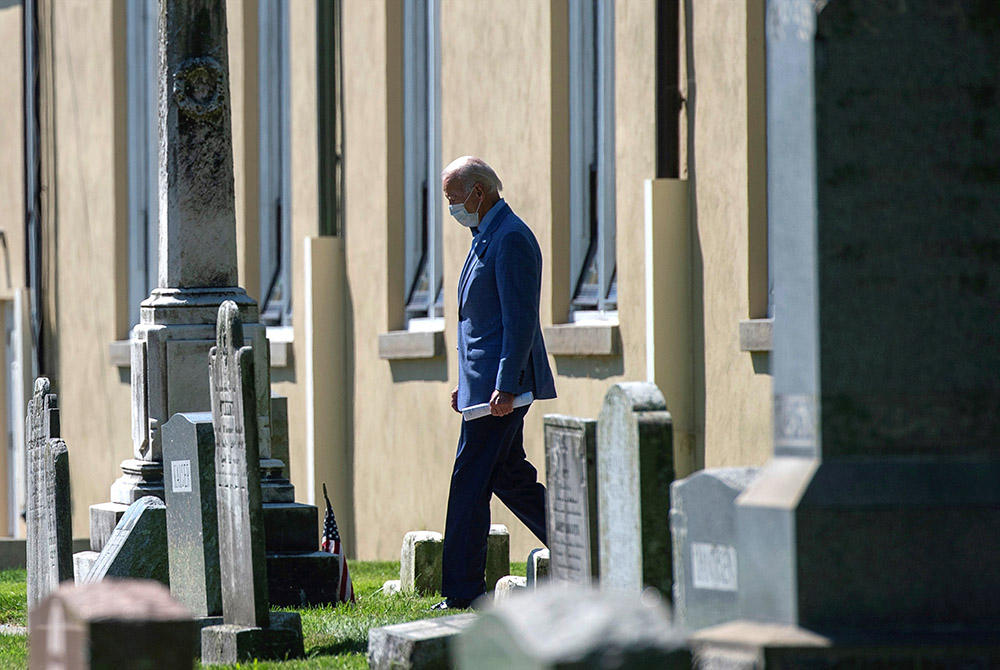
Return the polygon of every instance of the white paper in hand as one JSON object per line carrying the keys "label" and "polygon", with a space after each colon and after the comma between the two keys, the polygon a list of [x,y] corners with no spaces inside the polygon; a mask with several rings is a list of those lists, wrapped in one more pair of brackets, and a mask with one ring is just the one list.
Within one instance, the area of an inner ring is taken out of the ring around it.
{"label": "white paper in hand", "polygon": [[[461,410],[464,420],[468,421],[484,417],[491,414],[489,403],[482,403],[465,408]],[[533,393],[529,391],[515,397],[513,404],[514,409],[530,404],[533,400]]]}

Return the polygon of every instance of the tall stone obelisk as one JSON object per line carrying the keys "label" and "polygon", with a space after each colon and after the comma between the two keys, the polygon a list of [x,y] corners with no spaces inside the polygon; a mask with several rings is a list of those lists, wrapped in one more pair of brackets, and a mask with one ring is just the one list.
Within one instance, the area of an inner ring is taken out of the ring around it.
{"label": "tall stone obelisk", "polygon": [[253,342],[261,392],[256,408],[261,436],[261,457],[269,457],[269,436],[268,349],[264,327],[258,323],[258,306],[238,284],[234,188],[226,14],[224,0],[161,0],[159,24],[159,249],[158,286],[141,305],[140,323],[133,330],[131,350],[132,434],[134,457],[122,463],[123,476],[111,486],[112,502],[126,505],[145,495],[164,496],[160,428],[174,413],[206,410],[210,405],[207,364],[209,350],[215,341],[215,319],[222,301],[231,300],[238,306],[247,339]]}

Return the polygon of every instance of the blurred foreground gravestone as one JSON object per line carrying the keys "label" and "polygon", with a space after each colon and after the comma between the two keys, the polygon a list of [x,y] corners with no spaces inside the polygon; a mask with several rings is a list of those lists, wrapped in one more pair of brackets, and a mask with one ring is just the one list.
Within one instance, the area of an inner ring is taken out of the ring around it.
{"label": "blurred foreground gravestone", "polygon": [[528,592],[482,613],[456,638],[454,668],[458,670],[507,670],[511,668],[531,670],[685,670],[691,667],[691,657],[682,634],[671,626],[668,612],[656,596],[645,599],[638,594],[603,592],[586,587],[553,586]]}
{"label": "blurred foreground gravestone", "polygon": [[596,432],[597,421],[550,414],[544,416],[544,428],[546,459],[547,509],[547,531],[550,556],[550,573],[553,579],[582,585],[589,584],[598,574],[598,528]]}
{"label": "blurred foreground gravestone", "polygon": [[215,464],[223,624],[202,629],[202,661],[206,664],[233,664],[244,660],[297,658],[304,655],[300,614],[293,612],[269,612],[268,590],[262,512],[259,457],[256,432],[253,352],[251,347],[242,346],[244,340],[237,305],[227,302],[219,308],[216,346],[211,351],[210,384],[215,444]]}
{"label": "blurred foreground gravestone", "polygon": [[128,580],[107,580],[78,587],[67,583],[49,595],[32,610],[29,637],[29,667],[41,670],[59,669],[72,670],[188,670],[192,668],[198,642],[198,626],[184,607],[171,598],[166,587],[156,582]]}
{"label": "blurred foreground gravestone", "polygon": [[597,460],[600,555],[600,578],[602,587],[637,593],[647,585],[657,589],[668,599],[672,590],[671,546],[669,516],[669,488],[674,476],[672,421],[661,392],[654,383],[628,382],[613,385],[606,394],[597,429]]}
{"label": "blurred foreground gravestone", "polygon": [[26,423],[27,428],[26,539],[27,603],[29,610],[62,582],[73,579],[71,502],[69,472],[69,457],[65,442],[59,439],[60,429],[56,395],[50,393],[50,383],[46,377],[35,379],[33,397],[29,402]]}
{"label": "blurred foreground gravestone", "polygon": [[858,0],[770,0],[767,19],[768,213],[775,292],[774,352],[774,458],[737,501],[740,620],[700,631],[692,637],[707,668],[736,650],[749,660],[732,668],[838,667],[999,667],[1000,652],[1000,573],[988,558],[1000,554],[1000,356],[1000,172],[995,151],[1000,134],[996,57],[1000,36],[1000,3],[913,1],[889,5]]}

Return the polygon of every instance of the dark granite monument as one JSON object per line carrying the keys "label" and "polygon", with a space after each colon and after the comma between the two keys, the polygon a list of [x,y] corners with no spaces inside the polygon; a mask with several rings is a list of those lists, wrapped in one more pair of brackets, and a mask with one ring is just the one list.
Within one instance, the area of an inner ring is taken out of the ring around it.
{"label": "dark granite monument", "polygon": [[775,457],[737,503],[741,621],[698,633],[707,660],[733,640],[766,662],[752,667],[858,667],[877,659],[881,667],[996,667],[1000,660],[1000,574],[990,558],[1000,553],[1000,230],[1000,78],[1000,5],[990,2],[915,0],[904,2],[773,0],[768,4],[768,203],[775,282],[774,367]]}
{"label": "dark granite monument", "polygon": [[29,639],[29,667],[41,670],[70,670],[144,668],[167,670],[190,670],[193,666],[199,629],[187,610],[171,598],[165,586],[155,582],[131,580],[109,580],[83,586],[63,585],[32,609]]}
{"label": "dark granite monument", "polygon": [[549,414],[544,416],[544,429],[546,460],[547,508],[547,530],[549,551],[549,576],[555,580],[579,584],[589,584],[598,574],[598,528],[596,429],[596,420]]}

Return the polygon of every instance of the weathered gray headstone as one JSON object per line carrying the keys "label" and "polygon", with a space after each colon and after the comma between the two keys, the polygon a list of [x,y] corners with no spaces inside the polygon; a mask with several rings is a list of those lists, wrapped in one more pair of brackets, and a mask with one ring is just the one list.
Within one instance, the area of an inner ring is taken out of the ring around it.
{"label": "weathered gray headstone", "polygon": [[369,629],[367,661],[371,670],[452,670],[452,646],[455,636],[475,620],[477,615],[471,613],[422,620]]}
{"label": "weathered gray headstone", "polygon": [[148,496],[138,500],[129,507],[90,569],[81,581],[85,584],[98,582],[108,577],[155,580],[164,584],[169,584],[165,507],[161,499],[152,496]]}
{"label": "weathered gray headstone", "polygon": [[401,549],[400,576],[401,588],[403,592],[415,592],[422,595],[427,595],[440,592],[442,581],[442,560],[443,542],[441,533],[430,531],[411,531],[405,535]]}
{"label": "weathered gray headstone", "polygon": [[210,354],[210,383],[215,443],[216,491],[220,555],[226,557],[221,566],[223,613],[225,623],[261,627],[268,625],[268,601],[256,419],[252,409],[255,405],[252,348],[243,346],[243,335],[236,305],[227,302],[219,309],[217,345]]}
{"label": "weathered gray headstone", "polygon": [[156,668],[160,670],[191,670],[196,653],[198,638],[198,626],[184,607],[172,599],[164,585],[149,581],[111,580],[81,586],[63,585],[38,604],[31,613],[29,644],[30,668],[75,670],[125,668]]}
{"label": "weathered gray headstone", "polygon": [[643,598],[636,594],[595,591],[589,587],[569,586],[551,587],[530,591],[481,614],[456,638],[454,669],[459,670],[505,670],[512,668],[527,670],[685,670],[691,667],[691,656],[682,633],[671,627],[668,613],[657,598]]}
{"label": "weathered gray headstone", "polygon": [[55,394],[51,394],[48,378],[41,377],[35,380],[33,396],[29,402],[26,423],[28,432],[27,439],[26,523],[27,527],[26,557],[27,577],[27,599],[29,610],[62,582],[73,578],[71,503],[68,453],[65,443],[60,439],[59,416]]}
{"label": "weathered gray headstone", "polygon": [[547,531],[550,556],[550,573],[553,579],[571,583],[588,584],[598,575],[598,522],[596,433],[597,421],[551,414],[544,417],[544,428],[546,455],[547,505]]}
{"label": "weathered gray headstone", "polygon": [[493,590],[497,581],[510,573],[510,545],[509,532],[505,524],[491,524],[487,544],[486,568],[485,575],[487,592]]}
{"label": "weathered gray headstone", "polygon": [[526,572],[527,588],[535,588],[548,579],[550,572],[550,549],[539,548],[531,551],[527,561]]}
{"label": "weathered gray headstone", "polygon": [[739,618],[737,543],[735,500],[759,473],[759,468],[723,468],[703,470],[672,484],[670,517],[673,545],[674,586],[673,593],[675,620],[679,626],[693,630]]}
{"label": "weathered gray headstone", "polygon": [[672,435],[672,421],[661,393],[654,383],[628,382],[613,385],[606,394],[597,429],[598,459],[597,465],[601,584],[605,587],[638,593],[645,586],[655,587],[667,598],[672,590],[671,544],[669,520],[669,487],[674,478]]}
{"label": "weathered gray headstone", "polygon": [[167,537],[171,593],[197,617],[217,616],[222,614],[222,601],[215,472],[215,441],[211,412],[175,414],[162,428],[165,484]]}
{"label": "weathered gray headstone", "polygon": [[256,401],[253,348],[245,346],[237,304],[226,301],[218,310],[217,344],[210,353],[210,385],[215,444],[215,473],[220,559],[220,569],[224,625],[205,627],[202,632],[202,659],[205,664],[232,664],[244,659],[298,657],[304,654],[300,616],[296,613],[269,613],[268,586],[260,479],[260,461],[257,440],[258,421],[254,411]]}

